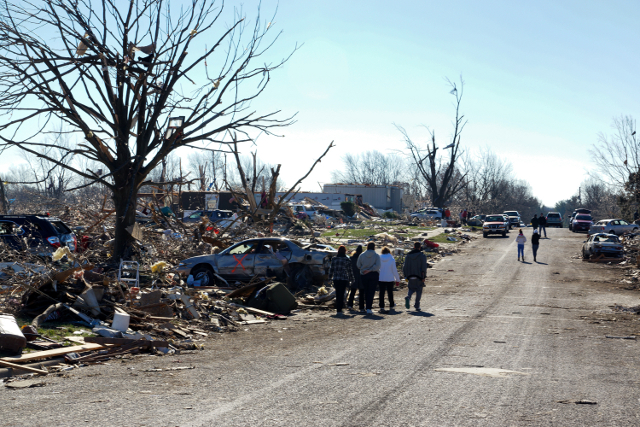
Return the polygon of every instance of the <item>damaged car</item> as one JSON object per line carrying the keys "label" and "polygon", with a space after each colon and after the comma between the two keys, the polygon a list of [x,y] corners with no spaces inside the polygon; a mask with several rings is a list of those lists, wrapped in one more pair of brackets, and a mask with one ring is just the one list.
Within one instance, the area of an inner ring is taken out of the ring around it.
{"label": "damaged car", "polygon": [[255,277],[273,277],[295,283],[297,287],[301,287],[315,276],[323,276],[327,274],[333,256],[337,255],[337,250],[327,245],[312,244],[304,245],[299,242],[284,238],[256,238],[240,242],[217,254],[192,257],[180,262],[176,270],[181,276],[187,278],[192,275],[193,281],[201,286],[212,286],[221,282],[236,281],[245,282]]}
{"label": "damaged car", "polygon": [[583,244],[582,255],[584,259],[588,259],[593,256],[602,255],[606,257],[614,257],[618,258],[623,256],[624,252],[623,246],[618,237],[614,234],[600,233],[596,233],[591,235],[587,241]]}
{"label": "damaged car", "polygon": [[589,234],[604,233],[610,234],[621,235],[628,232],[634,232],[634,233],[638,231],[638,225],[633,223],[629,223],[622,219],[605,219],[599,221],[593,225],[590,226],[589,231],[588,229]]}

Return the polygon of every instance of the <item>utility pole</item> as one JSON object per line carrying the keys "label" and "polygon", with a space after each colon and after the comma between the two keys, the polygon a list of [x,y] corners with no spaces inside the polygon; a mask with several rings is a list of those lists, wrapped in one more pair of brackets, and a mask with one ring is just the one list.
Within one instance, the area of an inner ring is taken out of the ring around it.
{"label": "utility pole", "polygon": [[3,214],[7,214],[9,210],[9,204],[7,199],[6,194],[4,183],[0,176],[0,212]]}
{"label": "utility pole", "polygon": [[582,207],[581,191],[581,187],[579,187],[579,193],[578,197],[579,195],[578,200],[579,203]]}

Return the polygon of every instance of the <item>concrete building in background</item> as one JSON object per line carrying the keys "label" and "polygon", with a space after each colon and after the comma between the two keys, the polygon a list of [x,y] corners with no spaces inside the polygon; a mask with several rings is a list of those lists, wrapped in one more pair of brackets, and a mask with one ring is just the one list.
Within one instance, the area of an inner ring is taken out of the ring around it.
{"label": "concrete building in background", "polygon": [[404,191],[400,186],[392,185],[376,185],[331,183],[323,185],[323,191],[325,194],[362,195],[363,202],[368,204],[377,209],[387,210],[392,209],[397,212],[402,213],[404,208],[403,203],[403,195]]}

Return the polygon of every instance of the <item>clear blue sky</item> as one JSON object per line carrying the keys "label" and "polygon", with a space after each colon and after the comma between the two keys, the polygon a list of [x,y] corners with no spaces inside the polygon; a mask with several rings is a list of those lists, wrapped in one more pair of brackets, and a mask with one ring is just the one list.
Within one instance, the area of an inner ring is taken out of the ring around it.
{"label": "clear blue sky", "polygon": [[[299,113],[297,123],[284,131],[285,138],[277,140],[262,138],[258,141],[259,156],[265,161],[283,164],[283,178],[291,184],[333,139],[338,145],[302,187],[316,192],[319,182],[327,182],[344,153],[375,149],[386,151],[405,147],[393,123],[401,124],[418,140],[428,137],[421,124],[433,128],[442,147],[450,134],[453,105],[445,77],[457,80],[461,74],[466,82],[462,109],[468,120],[461,144],[472,152],[486,145],[513,164],[516,175],[530,183],[536,196],[549,205],[574,194],[591,165],[589,149],[597,140],[598,132],[610,132],[612,117],[626,114],[638,116],[640,55],[640,1],[549,1],[527,2],[499,1],[336,1],[308,2],[281,0],[275,25],[284,32],[273,52],[284,52],[296,43],[305,43],[280,73],[274,74],[273,84],[257,105]],[[250,14],[253,3],[245,3],[244,9]],[[268,10],[273,4],[264,0],[263,9]]]}
{"label": "clear blue sky", "polygon": [[[274,29],[284,32],[268,55],[275,60],[287,55],[297,43],[303,45],[283,68],[272,75],[273,81],[254,106],[259,113],[281,110],[286,114],[298,113],[297,124],[282,130],[285,138],[259,137],[258,156],[267,163],[282,163],[282,177],[289,185],[295,182],[334,139],[336,146],[303,185],[304,190],[319,191],[318,183],[329,182],[331,170],[340,167],[343,154],[376,149],[385,152],[405,148],[402,139],[393,122],[405,127],[418,142],[429,137],[422,124],[434,129],[440,147],[448,144],[453,114],[452,99],[445,78],[456,80],[462,75],[466,83],[462,110],[469,122],[462,136],[462,147],[472,153],[487,146],[513,164],[516,177],[529,181],[535,194],[548,206],[575,193],[591,164],[589,148],[597,142],[597,132],[609,132],[612,118],[621,114],[638,116],[639,84],[640,2],[634,1],[416,1],[338,1],[262,0],[263,18],[267,21],[278,6]],[[239,2],[227,1],[226,8],[242,7],[248,19],[254,18],[258,0]],[[3,160],[2,169],[8,168],[8,155]]]}

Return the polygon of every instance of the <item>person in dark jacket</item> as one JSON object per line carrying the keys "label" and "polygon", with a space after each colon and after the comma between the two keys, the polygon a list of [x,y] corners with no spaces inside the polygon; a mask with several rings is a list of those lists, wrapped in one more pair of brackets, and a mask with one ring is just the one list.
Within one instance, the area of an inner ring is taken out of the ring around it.
{"label": "person in dark jacket", "polygon": [[539,230],[534,230],[533,233],[531,240],[532,245],[532,249],[534,262],[538,262],[536,260],[537,253],[539,246],[540,235],[538,231]]}
{"label": "person in dark jacket", "polygon": [[351,310],[353,309],[354,301],[356,292],[359,292],[359,310],[364,313],[365,307],[365,293],[361,278],[360,271],[357,266],[357,262],[358,258],[363,251],[363,249],[360,244],[352,254],[350,258],[351,263],[354,277],[354,281],[351,283],[350,290],[347,301],[347,308]]}
{"label": "person in dark jacket", "polygon": [[378,284],[381,264],[380,256],[375,251],[375,242],[370,242],[367,246],[367,250],[360,255],[356,264],[360,271],[363,285],[365,289],[366,308],[366,312],[369,316],[373,313],[372,309],[373,301]]}
{"label": "person in dark jacket", "polygon": [[543,230],[544,232],[544,237],[547,238],[546,229],[546,223],[547,225],[546,217],[544,217],[543,213],[541,213],[539,219],[539,232],[541,237]]}
{"label": "person in dark jacket", "polygon": [[536,214],[534,214],[534,216],[531,220],[531,224],[533,228],[534,231],[537,230],[537,229],[539,225],[539,220]]}
{"label": "person in dark jacket", "polygon": [[342,245],[338,248],[338,253],[331,261],[329,276],[333,282],[336,295],[336,309],[338,315],[342,314],[342,309],[344,304],[345,292],[348,285],[354,280],[352,267],[349,259],[346,254],[346,247]]}
{"label": "person in dark jacket", "polygon": [[427,263],[426,256],[421,252],[421,243],[417,242],[414,245],[414,249],[407,254],[404,261],[403,270],[404,277],[408,280],[408,294],[405,298],[405,307],[409,310],[411,297],[415,292],[416,296],[414,307],[416,311],[421,311],[420,304],[423,287],[425,287],[425,280],[427,276]]}

